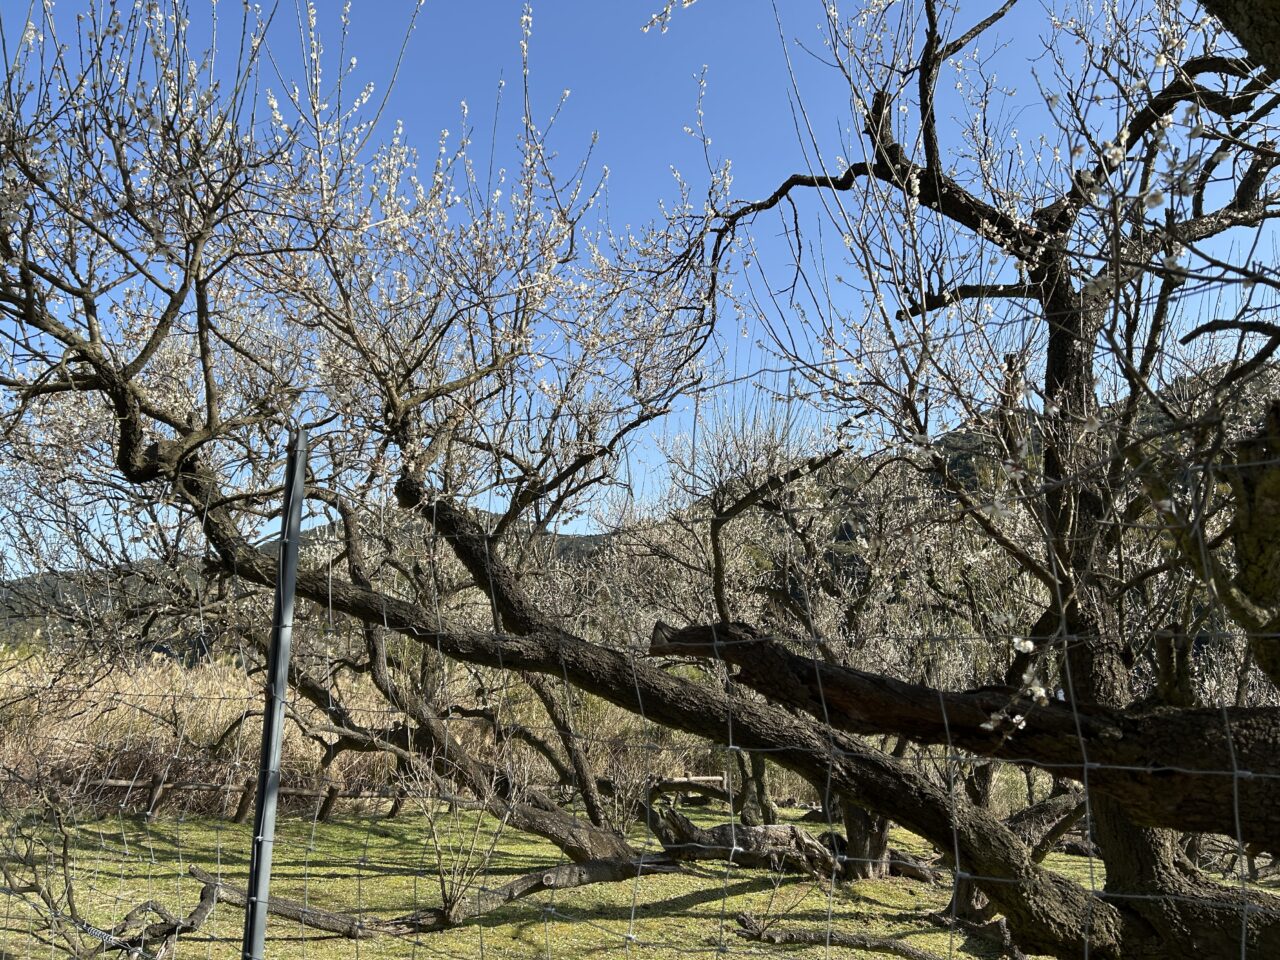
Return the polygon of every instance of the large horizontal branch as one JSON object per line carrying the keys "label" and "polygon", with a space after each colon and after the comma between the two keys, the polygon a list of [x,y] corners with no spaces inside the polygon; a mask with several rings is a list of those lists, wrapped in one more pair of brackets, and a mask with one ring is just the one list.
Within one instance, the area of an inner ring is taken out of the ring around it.
{"label": "large horizontal branch", "polygon": [[767,869],[773,872],[792,870],[816,877],[831,878],[840,872],[839,860],[832,849],[799,827],[781,824],[750,827],[735,823],[720,824],[709,828],[701,828],[673,808],[651,810],[647,823],[662,843],[666,856],[679,861],[724,860],[741,866]]}
{"label": "large horizontal branch", "polygon": [[[307,927],[337,934],[350,939],[370,938],[377,933],[376,925],[368,924],[360,918],[345,914],[322,910],[311,905],[272,894],[267,903],[267,912],[272,915],[295,921]],[[247,891],[213,875],[193,864],[187,870],[193,878],[209,887],[216,889],[218,901],[244,909],[248,899]]]}
{"label": "large horizontal branch", "polygon": [[1038,287],[1028,283],[973,283],[971,284],[960,284],[952,288],[936,291],[929,291],[922,300],[912,302],[897,312],[896,317],[900,321],[948,307],[966,300],[981,299],[1035,299],[1039,293]]}
{"label": "large horizontal branch", "polygon": [[789,651],[784,644],[740,624],[695,626],[677,630],[660,623],[655,628],[649,653],[717,659],[737,667],[736,680],[775,702],[803,710],[842,730],[858,734],[899,734],[921,743],[943,745],[1042,768],[1082,780],[1118,799],[1138,823],[1235,836],[1280,850],[1280,711],[1270,708],[1192,709],[1155,708],[1135,713],[1054,701],[1042,706],[1004,687],[952,692],[832,664]]}
{"label": "large horizontal branch", "polygon": [[[299,573],[297,593],[336,611],[397,631],[455,659],[484,666],[556,674],[584,691],[668,727],[741,748],[767,750],[778,763],[813,782],[824,782],[855,804],[895,820],[941,848],[955,850],[962,868],[974,876],[1029,948],[1064,957],[1067,944],[1078,953],[1082,917],[1092,917],[1088,937],[1095,957],[1119,957],[1123,920],[1116,906],[1098,900],[1077,884],[1034,863],[1026,845],[992,815],[960,800],[896,759],[780,706],[741,697],[669,674],[623,650],[610,649],[560,630],[541,627],[518,636],[479,631],[441,631],[427,612],[412,603],[316,570]],[[225,513],[210,511],[202,515],[205,532],[226,566],[245,579],[266,586],[274,583],[276,562],[248,545]],[[509,573],[493,555],[464,556],[468,546],[487,546],[458,507],[446,512],[449,539],[487,592],[516,588]],[[209,476],[192,469],[179,478],[185,495],[199,505],[214,498]],[[524,599],[518,596],[496,599],[522,619]]]}

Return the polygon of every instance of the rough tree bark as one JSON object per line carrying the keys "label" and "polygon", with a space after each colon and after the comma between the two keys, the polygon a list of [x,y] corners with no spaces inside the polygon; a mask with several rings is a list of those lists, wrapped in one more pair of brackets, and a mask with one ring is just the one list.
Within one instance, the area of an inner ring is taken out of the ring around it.
{"label": "rough tree bark", "polygon": [[[1120,958],[1131,940],[1175,950],[1180,942],[1165,939],[1119,905],[1099,900],[1075,884],[1034,864],[1027,846],[991,816],[949,796],[896,760],[779,706],[736,697],[670,675],[629,656],[543,624],[514,577],[489,548],[476,523],[460,508],[442,501],[432,511],[437,527],[503,613],[505,622],[523,627],[522,634],[496,635],[490,632],[442,631],[413,604],[309,570],[299,575],[298,592],[360,619],[375,621],[455,658],[486,665],[565,676],[581,689],[657,721],[723,743],[733,742],[747,749],[768,749],[778,762],[814,782],[828,782],[856,803],[895,820],[943,848],[957,849],[967,872],[973,874],[1008,921],[1022,947],[1065,958],[1078,956],[1083,932],[1093,956]],[[273,583],[274,564],[249,546],[220,510],[205,514],[205,531],[226,564],[250,582]],[[1248,928],[1250,949],[1280,949],[1280,931],[1255,912]],[[191,469],[180,476],[185,495],[205,503],[208,476]]]}
{"label": "rough tree bark", "polygon": [[738,788],[734,795],[732,807],[743,825],[752,827],[775,824],[778,820],[777,810],[769,795],[764,757],[758,753],[745,753],[741,751],[734,751],[738,777]]}
{"label": "rough tree bark", "polygon": [[851,879],[875,879],[887,876],[890,871],[889,836],[891,821],[887,818],[846,802],[843,806],[843,820],[846,838],[844,867],[845,875]]}
{"label": "rough tree bark", "polygon": [[[887,817],[862,808],[846,799],[842,799],[839,804],[845,831],[845,875],[852,879],[876,879],[886,876],[891,872],[892,860],[889,844],[889,832],[893,822]],[[909,742],[905,737],[898,737],[889,755],[898,760],[904,758]]]}
{"label": "rough tree bark", "polygon": [[1252,59],[1267,69],[1272,76],[1280,76],[1280,33],[1275,26],[1280,20],[1280,3],[1275,0],[1201,0],[1201,6],[1210,13],[1218,18],[1247,51]]}
{"label": "rough tree bark", "polygon": [[[762,636],[746,625],[705,625],[676,629],[661,623],[655,625],[651,653],[718,658],[736,667],[735,680],[773,700],[800,708],[840,729],[857,734],[901,734],[921,744],[949,744],[981,755],[1033,764],[1056,774],[1082,779],[1088,757],[1090,787],[1116,796],[1139,823],[1234,835],[1238,829],[1270,850],[1280,848],[1280,792],[1272,781],[1280,772],[1280,712],[1267,708],[1174,709],[1152,706],[1134,712],[1087,705],[1077,710],[1059,701],[1041,705],[1005,686],[953,693],[831,664],[790,652],[782,641]],[[1244,771],[1268,774],[1261,777],[1245,777]],[[1238,827],[1234,813],[1238,800],[1241,815]]]}
{"label": "rough tree bark", "polygon": [[[989,900],[969,877],[959,877],[955,882],[950,903],[943,911],[943,915],[963,923],[980,923],[989,920]],[[994,781],[995,765],[989,762],[980,765],[964,777],[963,787],[971,802],[981,809],[989,809]]]}

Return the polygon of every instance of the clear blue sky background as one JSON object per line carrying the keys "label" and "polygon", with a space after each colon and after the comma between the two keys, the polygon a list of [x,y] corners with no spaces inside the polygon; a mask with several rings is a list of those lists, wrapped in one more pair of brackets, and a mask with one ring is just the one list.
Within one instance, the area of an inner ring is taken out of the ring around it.
{"label": "clear blue sky background", "polygon": [[[801,162],[789,105],[789,84],[772,5],[764,0],[706,0],[676,12],[669,32],[641,31],[662,0],[547,0],[534,6],[530,60],[535,122],[544,122],[565,89],[572,91],[551,141],[567,162],[581,158],[594,131],[600,135],[594,161],[610,167],[610,209],[615,226],[656,217],[658,198],[673,195],[672,165],[698,185],[705,181],[701,145],[683,131],[696,123],[697,75],[706,67],[708,84],[705,106],[714,156],[734,158],[736,191],[742,197],[766,192]],[[441,129],[458,130],[460,100],[470,105],[478,158],[487,150],[499,78],[507,80],[498,135],[498,162],[513,159],[520,114],[520,20],[523,4],[517,0],[429,0],[421,10],[386,117],[404,121],[408,140],[430,154]],[[390,67],[414,5],[412,0],[353,0],[349,54],[358,57],[357,77],[386,88]],[[805,98],[830,127],[847,122],[847,98],[834,71],[818,67],[820,82],[808,83]],[[821,4],[788,0],[788,33],[820,46]],[[271,46],[284,67],[298,55],[293,4],[283,3],[271,33]],[[320,28],[336,58],[338,3],[327,0],[320,6]],[[817,64],[796,50],[810,80]]]}
{"label": "clear blue sky background", "polygon": [[[699,196],[708,180],[702,143],[684,129],[696,127],[700,76],[706,71],[704,109],[712,163],[732,157],[736,198],[768,195],[788,174],[806,168],[791,109],[792,91],[773,6],[766,0],[706,0],[676,11],[668,31],[642,30],[663,0],[546,0],[534,4],[530,54],[530,84],[535,124],[544,125],[566,89],[571,92],[554,126],[550,144],[564,162],[560,173],[568,175],[598,133],[592,160],[595,173],[608,166],[608,216],[613,227],[635,226],[660,216],[659,202],[677,195],[671,168],[679,169]],[[406,139],[430,159],[442,128],[458,135],[460,100],[468,103],[473,134],[472,159],[483,163],[490,145],[499,79],[506,80],[496,134],[495,164],[512,169],[517,163],[521,114],[521,0],[428,1],[421,10],[383,120],[384,136],[396,119],[404,122]],[[830,131],[833,160],[840,130],[850,124],[848,91],[835,71],[818,63],[791,43],[798,35],[814,49],[821,49],[824,6],[809,0],[785,0],[790,16],[784,27],[808,108]],[[414,0],[353,0],[347,55],[358,57],[356,77],[385,89]],[[293,4],[281,5],[270,35],[270,45],[283,71],[300,56]],[[724,331],[727,363],[737,372],[754,371],[773,361],[754,341]],[[339,2],[324,0],[318,18],[328,53],[336,63]],[[659,431],[687,432],[691,426],[692,401],[687,399]],[[658,467],[661,458],[645,443],[635,466],[641,476]],[[765,248],[777,229],[770,220],[761,232]],[[749,394],[736,393],[735,404],[753,402]]]}
{"label": "clear blue sky background", "polygon": [[[610,205],[616,225],[656,216],[658,197],[672,195],[671,166],[679,168],[696,186],[705,181],[701,146],[683,130],[696,122],[697,75],[706,68],[707,91],[704,105],[713,158],[733,158],[736,196],[749,199],[769,193],[788,174],[805,168],[794,125],[783,38],[797,72],[805,104],[834,161],[841,133],[860,133],[851,122],[848,91],[838,74],[798,46],[821,52],[824,5],[816,0],[779,0],[781,32],[770,0],[703,0],[674,13],[669,31],[641,30],[663,0],[546,0],[533,4],[533,32],[530,53],[535,120],[544,121],[565,89],[572,91],[552,141],[566,160],[579,159],[594,131],[601,136],[594,158],[610,168]],[[477,157],[487,147],[499,77],[507,81],[497,148],[511,150],[520,118],[520,0],[428,0],[422,8],[387,115],[404,121],[409,141],[430,153],[441,129],[458,130],[459,101],[467,100],[476,134]],[[359,58],[358,79],[374,81],[383,91],[414,0],[352,0],[350,54]],[[1001,57],[1001,72],[1024,67],[1012,81],[1018,85],[1017,106],[1041,104],[1025,62],[1043,49],[1037,39],[1048,24],[1043,0],[1024,0],[981,43],[989,51],[997,39],[1018,45],[1013,57]],[[298,56],[293,3],[282,0],[270,42],[284,67]],[[965,0],[953,31],[966,29],[998,7],[996,0]],[[336,58],[339,2],[320,0],[320,25]]]}
{"label": "clear blue sky background", "polygon": [[[808,171],[793,109],[795,97],[787,61],[788,53],[802,99],[832,170],[843,143],[860,141],[860,125],[851,114],[849,90],[836,70],[819,62],[825,28],[825,4],[809,0],[733,0],[703,0],[675,11],[668,31],[643,29],[663,0],[544,0],[533,4],[530,81],[535,123],[543,126],[565,90],[571,91],[549,142],[565,162],[560,171],[568,175],[598,133],[593,169],[609,166],[608,211],[612,226],[637,225],[660,216],[659,201],[676,196],[672,167],[681,171],[698,196],[708,181],[703,146],[685,127],[696,127],[700,74],[707,78],[703,106],[712,164],[733,159],[735,199],[754,199],[768,195],[791,173]],[[429,161],[442,129],[459,132],[461,100],[469,104],[474,160],[481,162],[491,146],[498,80],[506,81],[496,133],[495,164],[514,168],[521,115],[521,0],[428,0],[421,9],[382,121],[384,138],[399,119],[408,139]],[[343,57],[357,57],[356,79],[386,90],[415,0],[352,0],[351,27]],[[1008,67],[1021,70],[1015,107],[1043,108],[1025,59],[1043,49],[1035,39],[1047,24],[1042,0],[1025,0],[982,43],[984,50],[1015,37],[1020,45]],[[268,38],[273,57],[285,76],[301,62],[294,3],[282,0]],[[758,330],[746,338],[721,328],[726,364],[738,375],[778,366],[775,358],[757,344]],[[338,66],[340,0],[319,0],[319,25],[331,71]],[[995,10],[999,0],[966,0],[952,29],[957,34]],[[753,238],[763,252],[781,253],[777,220],[761,219]],[[661,459],[645,441],[635,456],[636,479],[660,467]],[[658,430],[689,432],[693,402],[688,399]],[[788,393],[786,373],[752,376],[751,383]],[[750,389],[733,392],[733,405],[746,410],[760,397]],[[785,260],[773,256],[772,276],[790,273]],[[238,7],[224,6],[222,16],[238,15]],[[951,85],[942,83],[945,106]]]}

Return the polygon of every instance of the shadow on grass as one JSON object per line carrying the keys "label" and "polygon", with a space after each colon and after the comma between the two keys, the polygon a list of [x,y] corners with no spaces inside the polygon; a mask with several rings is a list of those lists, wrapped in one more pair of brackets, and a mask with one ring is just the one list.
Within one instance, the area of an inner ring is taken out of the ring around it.
{"label": "shadow on grass", "polygon": [[[589,920],[604,922],[628,922],[633,918],[654,919],[668,916],[691,920],[717,917],[724,899],[754,893],[766,892],[773,887],[768,877],[738,881],[727,885],[675,894],[661,899],[619,904],[578,904],[555,908],[555,915],[562,919]],[[536,900],[527,900],[506,906],[474,921],[471,925],[489,928],[512,926],[523,928],[542,922],[542,912]],[[696,908],[714,905],[716,910],[701,914],[692,912]],[[534,910],[538,915],[532,918],[528,915]]]}

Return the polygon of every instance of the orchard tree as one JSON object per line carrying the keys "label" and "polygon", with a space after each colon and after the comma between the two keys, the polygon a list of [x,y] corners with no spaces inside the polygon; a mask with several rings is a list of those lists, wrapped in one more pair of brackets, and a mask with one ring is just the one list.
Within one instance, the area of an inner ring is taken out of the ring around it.
{"label": "orchard tree", "polygon": [[[1214,658],[1240,657],[1243,688],[1252,660],[1269,682],[1265,700],[1274,703],[1278,590],[1275,468],[1276,384],[1271,358],[1280,329],[1265,319],[1274,304],[1274,270],[1240,252],[1271,241],[1276,161],[1267,76],[1237,55],[1208,18],[1190,19],[1179,6],[1108,7],[1101,23],[1083,10],[1054,15],[1045,53],[1033,74],[1043,119],[1030,126],[983,55],[983,37],[1015,4],[974,25],[959,22],[961,12],[929,1],[913,9],[872,5],[854,17],[827,20],[826,46],[847,89],[857,129],[839,146],[854,157],[830,172],[817,160],[770,197],[726,210],[713,247],[721,253],[763,212],[782,205],[800,280],[763,305],[775,346],[810,382],[815,402],[846,416],[856,410],[862,442],[900,451],[950,496],[954,511],[1018,566],[1036,602],[1012,635],[1006,683],[1024,700],[992,710],[977,729],[998,734],[1017,753],[1055,686],[1078,717],[1102,707],[1122,717],[1156,715],[1183,758],[1160,761],[1140,746],[1128,766],[1192,766],[1187,791],[1138,788],[1133,769],[1118,771],[1085,741],[1069,765],[1090,790],[1089,811],[1121,925],[1139,917],[1153,932],[1132,954],[1193,937],[1199,949],[1241,950],[1237,897],[1178,866],[1173,820],[1154,808],[1180,803],[1218,777],[1226,787],[1211,802],[1236,810],[1239,756],[1188,759],[1205,740],[1172,732],[1195,713],[1190,670]],[[840,672],[800,683],[810,704],[848,698],[844,727],[906,731],[897,710],[875,696],[872,678]],[[774,662],[753,655],[750,643],[731,651],[744,682],[774,699],[799,702]],[[815,193],[826,234],[843,238],[844,255],[838,269],[796,212]],[[954,440],[977,437],[979,456],[993,470],[977,482],[957,469]],[[933,737],[968,746],[944,713]],[[826,159],[833,148],[816,136],[805,151]],[[1246,691],[1231,691],[1225,702],[1244,702]],[[1237,727],[1217,722],[1237,745]],[[880,723],[876,706],[900,720]]]}
{"label": "orchard tree", "polygon": [[[118,581],[116,591],[78,590],[75,605],[59,605],[81,627],[80,642],[145,643],[154,618],[175,610],[228,626],[244,603],[238,583],[266,560],[255,545],[281,494],[275,475],[283,427],[300,422],[312,432],[308,501],[334,522],[346,542],[318,565],[367,590],[374,583],[443,623],[494,627],[494,610],[459,566],[444,562],[422,491],[447,504],[488,506],[486,542],[535,578],[538,538],[597,487],[617,482],[610,469],[631,435],[662,414],[697,373],[693,362],[707,333],[700,264],[659,272],[691,239],[677,227],[611,239],[585,220],[599,195],[584,166],[570,181],[557,180],[543,134],[526,116],[516,168],[483,182],[471,158],[468,121],[423,162],[397,129],[381,147],[372,140],[373,89],[352,87],[354,66],[331,78],[314,13],[299,25],[312,69],[301,85],[273,91],[259,72],[266,25],[248,21],[235,68],[189,47],[186,5],[150,3],[127,10],[96,3],[72,26],[40,18],[10,40],[3,111],[3,281],[7,454],[17,573],[79,569]],[[327,669],[344,651],[301,651],[294,684],[343,735],[332,748],[386,749],[403,761],[426,756],[520,828],[547,836],[581,860],[629,851],[594,803],[581,823],[455,747],[433,672],[405,660],[373,618],[347,670],[366,676],[415,727],[366,731],[347,710]],[[528,683],[557,712],[552,686],[532,675]],[[400,502],[405,512],[388,535],[386,505]],[[192,578],[192,559],[203,553],[209,578]]]}
{"label": "orchard tree", "polygon": [[[1269,83],[1216,29],[1164,4],[1046,17],[1034,125],[1010,129],[988,55],[1012,1],[976,24],[937,1],[823,10],[829,55],[850,103],[843,143],[809,143],[811,164],[762,200],[732,202],[725,174],[711,174],[704,197],[685,191],[656,226],[621,236],[595,218],[596,186],[581,173],[562,180],[526,105],[518,166],[489,184],[474,173],[467,124],[423,161],[399,129],[376,146],[373,93],[330,73],[313,18],[300,24],[311,67],[298,86],[273,91],[259,67],[264,28],[248,21],[235,69],[189,50],[182,4],[94,5],[74,27],[43,18],[7,41],[0,180],[5,477],[35,562],[147,570],[139,607],[167,594],[178,611],[271,588],[277,564],[258,544],[278,502],[279,437],[302,422],[314,438],[307,501],[341,541],[304,565],[297,590],[346,631],[300,651],[290,681],[323,721],[325,751],[378,750],[442,789],[465,791],[512,827],[551,839],[576,863],[555,885],[626,879],[650,868],[608,816],[573,711],[584,693],[683,733],[767,756],[854,809],[898,822],[928,840],[987,895],[1021,949],[1063,957],[1223,956],[1280,951],[1275,901],[1242,886],[1220,887],[1178,856],[1177,833],[1215,833],[1280,851],[1277,790],[1275,511],[1280,414],[1266,415],[1274,274],[1241,249],[1269,238],[1274,154]],[[752,311],[794,370],[830,441],[684,471],[668,557],[712,602],[667,603],[597,583],[590,615],[566,591],[550,531],[625,481],[625,451],[683,395],[714,379],[714,322],[729,307]],[[1014,762],[1081,781],[1107,876],[1094,891],[1043,867],[1039,840],[914,765],[905,741]],[[513,742],[522,735],[502,712],[452,701],[451,670],[516,671],[556,731],[531,747],[568,773],[584,800],[573,814],[456,732],[462,710]],[[651,817],[668,852],[835,872],[830,851],[799,831],[698,833],[682,819]],[[746,259],[753,226],[778,207],[795,248],[780,294],[768,249]],[[1192,681],[1203,659],[1249,655],[1241,704]],[[494,901],[465,897],[403,926],[433,929],[475,917]],[[377,727],[346,700],[357,679],[370,683],[398,719]],[[962,626],[981,665],[927,661]],[[871,502],[886,487],[915,497],[909,510]],[[501,893],[507,900],[540,889],[542,870]],[[703,679],[667,667],[681,657],[709,664]],[[1006,584],[964,581],[965,566],[990,570]]]}

